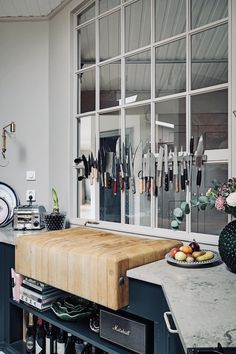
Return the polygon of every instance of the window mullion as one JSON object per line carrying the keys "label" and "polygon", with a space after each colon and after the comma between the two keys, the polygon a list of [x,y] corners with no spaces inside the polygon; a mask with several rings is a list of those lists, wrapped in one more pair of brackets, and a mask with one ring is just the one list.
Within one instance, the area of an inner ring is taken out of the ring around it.
{"label": "window mullion", "polygon": [[[100,122],[98,113],[100,105],[100,73],[99,71],[100,69],[98,65],[99,61],[99,51],[100,53],[99,46],[99,21],[97,15],[98,17],[99,7],[99,0],[95,0],[95,13],[96,17],[95,22],[95,49],[96,63],[95,76],[96,74],[95,81],[95,105],[96,109],[95,118],[95,137],[96,155],[100,147],[100,131],[99,122]],[[94,211],[95,219],[98,221],[100,218],[100,181],[95,182],[95,195],[94,206],[95,210]]]}
{"label": "window mullion", "polygon": [[[125,19],[124,6],[122,3],[121,8],[121,27],[120,25],[121,31],[121,108],[121,142],[125,144],[125,110],[124,106],[125,100],[125,59],[124,55],[125,51]],[[125,212],[126,196],[125,191],[121,191],[121,224],[125,224]]]}
{"label": "window mullion", "polygon": [[[190,4],[190,0],[186,0],[186,150],[189,154],[190,150],[191,127],[191,98],[190,94],[191,86],[191,35],[189,32],[191,28],[191,17]],[[191,214],[190,214],[186,216],[186,229],[187,235],[190,234],[191,230]],[[189,182],[191,183],[187,186],[186,191],[186,201],[190,203],[191,197],[191,187],[192,181]],[[192,176],[192,171],[190,171],[190,172]]]}

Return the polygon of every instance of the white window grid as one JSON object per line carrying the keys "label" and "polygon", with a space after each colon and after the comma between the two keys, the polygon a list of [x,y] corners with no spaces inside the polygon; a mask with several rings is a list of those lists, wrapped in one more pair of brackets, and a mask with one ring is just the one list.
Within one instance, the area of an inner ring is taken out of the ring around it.
{"label": "white window grid", "polygon": [[[196,28],[191,29],[191,13],[190,0],[186,0],[186,31],[179,34],[163,40],[155,42],[155,0],[151,0],[151,39],[150,44],[125,53],[125,30],[124,32],[125,7],[139,0],[121,0],[121,4],[99,15],[99,0],[91,0],[85,1],[78,11],[73,14],[73,53],[74,81],[73,88],[73,123],[74,157],[78,153],[79,149],[77,137],[78,129],[78,119],[87,116],[95,116],[96,144],[96,152],[99,148],[99,117],[101,114],[120,111],[121,117],[121,138],[124,142],[125,136],[125,109],[149,104],[151,108],[151,150],[155,152],[156,131],[155,120],[155,103],[180,98],[186,98],[186,151],[189,152],[189,143],[191,135],[191,97],[200,94],[228,89],[228,149],[214,150],[206,150],[207,159],[207,163],[228,163],[228,175],[232,176],[232,157],[231,114],[232,110],[231,95],[231,65],[231,31],[232,21],[231,16],[232,0],[228,0],[228,17],[224,18]],[[219,26],[224,24],[228,24],[228,82],[212,86],[191,90],[191,39],[193,35]],[[186,39],[186,91],[159,97],[155,97],[155,48],[177,41],[181,39]],[[99,220],[99,183],[97,182],[94,192],[95,220],[100,223],[95,226],[100,228],[149,236],[180,239],[188,241],[194,238],[200,242],[210,244],[217,244],[218,240],[218,236],[191,232],[191,214],[186,216],[186,231],[174,231],[157,227],[157,211],[158,205],[156,196],[151,197],[151,227],[125,224],[125,193],[121,193],[121,223],[114,223]],[[149,99],[132,103],[125,103],[125,59],[133,55],[141,53],[148,50],[151,50],[151,98]],[[121,54],[103,61],[99,61],[99,20],[120,10],[121,46]],[[117,61],[121,61],[121,102],[118,106],[101,109],[99,108],[100,94],[100,67]],[[83,69],[78,69],[77,46],[77,34],[80,29],[92,23],[95,23],[95,63]],[[79,98],[77,82],[78,75],[95,68],[95,110],[82,113],[78,113],[77,107]],[[73,176],[71,220],[73,224],[84,224],[87,220],[80,218],[78,214],[79,206],[79,190],[77,180],[77,173],[74,169]],[[95,17],[79,25],[77,23],[77,16],[92,4],[95,4]],[[186,194],[186,200],[189,201],[191,196],[187,187]]]}

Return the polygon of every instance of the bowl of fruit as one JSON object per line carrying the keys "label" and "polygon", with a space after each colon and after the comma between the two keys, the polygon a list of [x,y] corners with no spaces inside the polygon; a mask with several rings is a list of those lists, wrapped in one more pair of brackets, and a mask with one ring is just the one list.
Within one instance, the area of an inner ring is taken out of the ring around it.
{"label": "bowl of fruit", "polygon": [[199,244],[194,240],[187,245],[184,245],[180,247],[173,247],[170,251],[165,257],[168,263],[178,266],[182,267],[193,268],[204,267],[218,264],[221,260],[219,255],[216,251],[201,249]]}

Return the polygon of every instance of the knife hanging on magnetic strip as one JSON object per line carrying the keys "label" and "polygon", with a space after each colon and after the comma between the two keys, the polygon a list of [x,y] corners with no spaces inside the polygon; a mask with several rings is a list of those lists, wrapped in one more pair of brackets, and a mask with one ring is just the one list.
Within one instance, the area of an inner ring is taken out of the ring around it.
{"label": "knife hanging on magnetic strip", "polygon": [[165,184],[164,182],[165,186],[164,187],[165,191],[169,191],[169,174],[168,157],[168,146],[169,145],[165,144],[164,149],[164,166],[165,180]]}
{"label": "knife hanging on magnetic strip", "polygon": [[195,163],[197,170],[196,186],[199,188],[201,186],[202,172],[202,164],[204,148],[203,145],[203,136],[201,135],[198,142],[197,149],[195,155]]}
{"label": "knife hanging on magnetic strip", "polygon": [[173,173],[175,177],[175,192],[178,193],[179,191],[179,180],[178,163],[178,157],[177,148],[175,145],[174,149],[173,162]]}

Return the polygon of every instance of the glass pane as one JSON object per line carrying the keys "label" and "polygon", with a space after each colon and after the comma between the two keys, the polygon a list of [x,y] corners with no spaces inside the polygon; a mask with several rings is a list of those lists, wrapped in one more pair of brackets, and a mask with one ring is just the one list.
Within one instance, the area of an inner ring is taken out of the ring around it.
{"label": "glass pane", "polygon": [[78,15],[77,20],[77,24],[79,25],[95,17],[95,4],[93,4],[87,8],[82,12]]}
{"label": "glass pane", "polygon": [[95,23],[93,23],[89,25],[82,28],[78,31],[78,69],[80,69],[85,68],[91,65],[95,64]]}
{"label": "glass pane", "polygon": [[99,12],[100,14],[120,4],[120,0],[99,0]]}
{"label": "glass pane", "polygon": [[125,74],[126,82],[126,102],[124,103],[129,103],[146,99],[150,99],[151,95],[151,55],[150,50],[142,53],[126,58],[126,65],[125,69],[126,75]]}
{"label": "glass pane", "polygon": [[[192,232],[195,232],[207,234],[214,234],[219,236],[220,232],[227,223],[228,218],[226,213],[218,211],[214,208],[207,207],[205,211],[197,210],[197,208],[193,208],[191,213],[192,225]],[[228,178],[228,165],[225,163],[212,164],[208,163],[203,165],[203,169],[202,184],[200,188],[200,192],[205,194],[211,185],[212,180],[216,179],[221,182],[226,182]],[[196,180],[196,170],[197,169],[193,168],[193,182]],[[197,193],[195,183],[193,183],[192,191],[193,193]]]}
{"label": "glass pane", "polygon": [[186,91],[186,42],[184,38],[175,42],[165,45],[156,48],[156,56],[155,67],[156,71],[155,75],[156,81],[155,85],[156,93],[156,97],[158,97],[177,93]]}
{"label": "glass pane", "polygon": [[120,41],[120,11],[111,14],[107,16],[103,17],[99,20],[99,34],[100,42],[99,40],[100,50],[100,61],[101,61],[120,55],[121,46]]}
{"label": "glass pane", "polygon": [[191,3],[192,28],[194,28],[205,25],[214,21],[219,20],[228,16],[228,0],[192,0]]}
{"label": "glass pane", "polygon": [[[100,159],[101,163],[100,182],[100,220],[108,221],[113,222],[121,222],[121,196],[119,180],[119,158],[116,154],[116,145],[117,141],[120,137],[121,133],[120,120],[120,112],[113,112],[109,113],[100,115]],[[114,191],[114,184],[118,185],[116,193]]]}
{"label": "glass pane", "polygon": [[203,134],[204,143],[204,147],[206,150],[213,149],[224,149],[228,148],[228,90],[223,90],[221,91],[217,91],[194,96],[192,96],[191,103],[191,110],[192,134],[196,143],[199,136]]}
{"label": "glass pane", "polygon": [[78,110],[81,114],[82,113],[95,110],[95,69],[93,69],[84,72],[78,75],[78,83],[80,87],[81,97],[80,101],[78,102],[80,105],[80,109]]}
{"label": "glass pane", "polygon": [[[171,157],[175,146],[178,151],[185,151],[186,147],[186,102],[185,98],[181,98],[162,102],[156,103],[156,153],[158,153],[161,146],[167,145],[168,151],[168,157]],[[175,177],[169,181],[168,187],[168,191],[165,190],[164,179],[164,173],[162,173],[162,185],[158,192],[158,227],[163,228],[170,228],[171,221],[173,220],[173,215],[172,213],[175,207],[179,206],[182,201],[185,201],[186,196],[186,192],[179,187],[179,192],[175,192]],[[173,164],[169,162],[167,172],[170,177],[170,170],[173,169]],[[185,230],[185,221],[180,225],[180,230]],[[181,171],[181,164],[178,168],[179,175]]]}
{"label": "glass pane", "polygon": [[217,84],[226,83],[228,80],[228,28],[227,24],[225,25],[219,26],[203,32],[196,34],[192,36],[192,89],[196,89],[208,86],[212,86]]}
{"label": "glass pane", "polygon": [[[131,108],[126,110],[126,120],[125,133],[126,139],[127,155],[131,155],[133,159],[133,164],[128,163],[128,174],[134,177],[135,194],[130,182],[130,189],[126,190],[125,217],[125,222],[128,224],[147,226],[151,226],[151,199],[149,193],[144,191],[144,187],[141,191],[139,185],[140,181],[143,186],[145,186],[144,165],[145,161],[144,154],[146,155],[149,146],[151,131],[151,126],[150,105],[147,106]],[[127,159],[129,163],[131,159]],[[142,175],[144,179],[141,179]]]}
{"label": "glass pane", "polygon": [[125,7],[125,51],[127,52],[144,46],[150,44],[151,28],[151,20],[150,22],[151,14],[151,9],[150,0],[139,0]]}
{"label": "glass pane", "polygon": [[[93,157],[95,157],[95,116],[88,116],[82,118],[78,120],[78,128],[79,156],[85,155],[87,161],[89,156],[91,157],[91,152],[93,153]],[[94,205],[94,201],[95,195],[94,178],[91,182],[89,178],[85,178],[78,181],[79,201],[78,206],[79,204],[79,217],[87,219],[95,219],[95,208],[91,206]],[[78,170],[78,176],[83,176],[85,170]]]}
{"label": "glass pane", "polygon": [[186,0],[155,0],[156,9],[155,24],[156,36],[155,41],[159,41],[173,36],[181,33],[186,31]]}
{"label": "glass pane", "polygon": [[100,69],[100,109],[111,107],[119,105],[119,101],[121,97],[121,63],[119,62],[114,62],[109,64],[101,66]]}
{"label": "glass pane", "polygon": [[157,137],[156,146],[156,153],[158,153],[160,144],[168,144],[169,149],[171,149],[173,153],[175,145],[180,152],[182,146],[183,150],[187,149],[186,148],[186,101],[184,97],[179,99],[175,99],[162,102],[158,102],[156,105],[156,115],[155,119],[156,127],[156,139]]}

